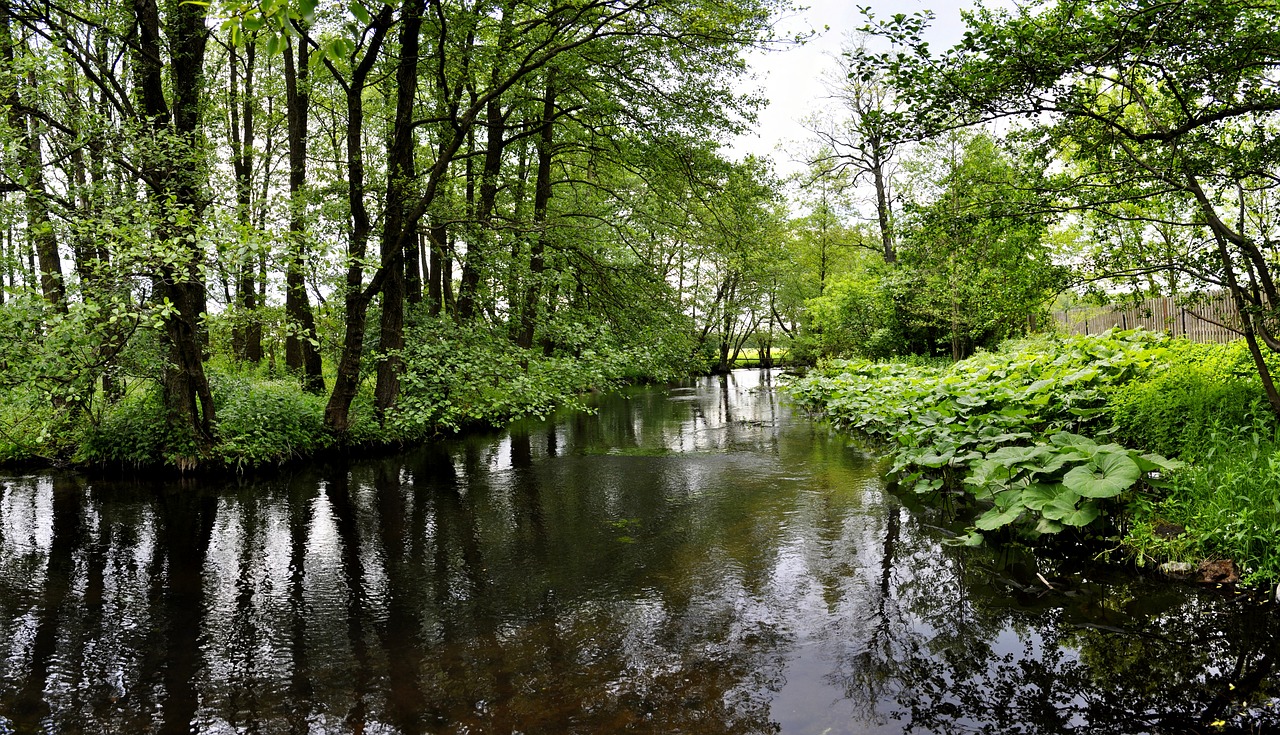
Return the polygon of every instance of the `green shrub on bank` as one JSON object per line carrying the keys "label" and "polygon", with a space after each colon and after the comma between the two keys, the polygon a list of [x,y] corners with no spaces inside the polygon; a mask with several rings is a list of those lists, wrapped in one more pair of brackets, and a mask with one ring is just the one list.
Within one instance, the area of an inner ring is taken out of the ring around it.
{"label": "green shrub on bank", "polygon": [[1166,367],[1143,380],[1133,381],[1110,396],[1109,407],[1117,438],[1131,445],[1190,460],[1214,445],[1221,427],[1251,426],[1253,416],[1266,415],[1266,400],[1251,357],[1243,340],[1227,344],[1197,344],[1181,340],[1173,340],[1168,351]]}
{"label": "green shrub on bank", "polygon": [[140,467],[166,464],[166,457],[189,456],[195,453],[193,437],[189,433],[170,426],[158,387],[149,384],[136,387],[125,397],[105,411],[100,420],[83,428],[78,447],[73,459],[76,463],[112,466]]}
{"label": "green shrub on bank", "polygon": [[487,328],[460,326],[447,319],[425,319],[411,330],[403,353],[404,365],[399,402],[386,418],[387,429],[396,440],[411,441],[475,425],[498,426],[526,416],[544,417],[558,408],[586,408],[581,398],[585,392],[643,380],[669,380],[687,373],[693,366],[691,345],[668,334],[655,334],[646,343],[635,346],[612,346],[605,331],[585,329],[558,332],[557,352],[549,356],[537,349],[525,350]]}
{"label": "green shrub on bank", "polygon": [[[332,437],[323,427],[324,398],[305,393],[293,379],[260,380],[242,373],[211,371],[210,385],[218,418],[217,439],[208,461],[238,468],[275,464],[310,455],[332,444]],[[196,455],[194,438],[183,428],[174,427],[169,423],[158,386],[150,384],[138,388],[107,411],[100,421],[83,429],[74,461],[86,464],[139,467],[176,464],[177,458]]]}
{"label": "green shrub on bank", "polygon": [[218,441],[213,451],[223,463],[239,467],[275,464],[312,455],[333,444],[333,436],[324,428],[323,417],[327,398],[304,392],[295,380],[254,381],[218,375],[212,383],[218,420]]}
{"label": "green shrub on bank", "polygon": [[1280,440],[1270,416],[1261,416],[1247,423],[1211,429],[1196,450],[1197,460],[1173,476],[1165,493],[1148,499],[1135,509],[1133,528],[1125,544],[1138,558],[1195,562],[1204,559],[1233,559],[1241,568],[1245,584],[1275,583],[1280,577],[1280,466]]}
{"label": "green shrub on bank", "polygon": [[[1122,507],[1139,487],[1160,481],[1177,463],[1112,443],[1101,443],[1087,437],[1106,435],[1110,430],[1106,399],[1125,384],[1157,374],[1167,362],[1169,339],[1163,335],[1136,331],[1063,339],[1050,337],[1006,343],[998,353],[982,353],[944,369],[858,361],[833,361],[787,387],[802,405],[824,413],[835,425],[858,431],[891,445],[896,459],[894,470],[904,485],[920,493],[957,492],[992,505],[975,523],[984,532],[1012,527],[1029,536],[1058,533],[1068,527],[1087,527]],[[969,540],[980,543],[982,536],[975,532]]]}
{"label": "green shrub on bank", "polygon": [[11,464],[46,461],[65,455],[74,444],[75,429],[65,410],[54,408],[48,395],[32,391],[9,390],[0,399],[0,463]]}

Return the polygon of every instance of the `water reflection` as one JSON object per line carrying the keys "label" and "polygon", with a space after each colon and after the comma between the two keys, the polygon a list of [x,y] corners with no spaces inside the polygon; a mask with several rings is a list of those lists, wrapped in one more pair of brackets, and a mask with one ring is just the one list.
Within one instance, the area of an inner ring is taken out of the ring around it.
{"label": "water reflection", "polygon": [[767,388],[767,374],[738,373],[669,390],[639,390],[599,397],[597,412],[428,447],[403,455],[225,487],[138,485],[51,474],[4,479],[0,496],[0,732],[310,732],[1085,733],[1265,731],[1280,724],[1274,713],[1276,638],[1273,613],[1221,593],[1155,584],[1065,560],[955,549],[942,544],[936,516],[903,506],[877,480],[883,469],[822,430],[790,415]]}

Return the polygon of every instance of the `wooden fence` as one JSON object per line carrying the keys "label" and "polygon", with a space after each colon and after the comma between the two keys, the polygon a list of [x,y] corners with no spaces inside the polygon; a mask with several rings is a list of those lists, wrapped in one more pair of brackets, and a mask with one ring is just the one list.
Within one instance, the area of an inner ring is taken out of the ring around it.
{"label": "wooden fence", "polygon": [[1070,334],[1097,334],[1112,328],[1129,329],[1140,327],[1154,331],[1163,331],[1175,336],[1183,336],[1195,342],[1224,343],[1239,338],[1240,334],[1224,325],[1238,325],[1238,313],[1230,297],[1223,295],[1192,305],[1182,305],[1173,297],[1152,298],[1133,308],[1121,308],[1116,306],[1088,307],[1053,313],[1061,331]]}

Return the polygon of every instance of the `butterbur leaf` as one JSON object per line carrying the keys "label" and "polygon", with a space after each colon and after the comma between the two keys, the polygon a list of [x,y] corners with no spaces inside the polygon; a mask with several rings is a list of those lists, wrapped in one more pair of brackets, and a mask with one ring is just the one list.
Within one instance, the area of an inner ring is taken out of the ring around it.
{"label": "butterbur leaf", "polygon": [[1086,450],[1097,450],[1097,443],[1091,439],[1077,434],[1063,431],[1053,434],[1050,438],[1050,443],[1055,446],[1060,447],[1073,447]]}
{"label": "butterbur leaf", "polygon": [[1006,467],[1011,467],[1018,464],[1035,461],[1053,450],[1042,445],[1028,447],[1014,447],[1010,446],[1002,447],[991,453],[987,457],[988,461],[995,461]]}
{"label": "butterbur leaf", "polygon": [[1061,532],[1065,526],[1061,523],[1057,521],[1042,517],[1035,527],[1035,531],[1040,534],[1050,535]]}
{"label": "butterbur leaf", "polygon": [[1077,467],[1068,472],[1063,479],[1063,484],[1083,497],[1094,498],[1107,498],[1116,496],[1134,485],[1141,474],[1138,466],[1127,453],[1106,452],[1097,454],[1088,464]]}
{"label": "butterbur leaf", "polygon": [[1041,512],[1044,517],[1053,520],[1060,520],[1077,511],[1076,504],[1080,497],[1076,492],[1065,488],[1049,503],[1041,506]]}
{"label": "butterbur leaf", "polygon": [[1046,484],[1036,483],[1029,486],[1023,491],[1022,502],[1027,508],[1037,511],[1043,511],[1045,507],[1055,502],[1067,490],[1060,484]]}
{"label": "butterbur leaf", "polygon": [[1009,471],[1001,462],[987,459],[976,464],[971,474],[964,479],[964,483],[975,485],[981,488],[989,485],[996,484],[1003,486],[1008,481]]}
{"label": "butterbur leaf", "polygon": [[1021,516],[1025,509],[1020,505],[1014,505],[1003,510],[998,507],[993,508],[975,520],[975,526],[982,530],[993,530],[1013,523]]}
{"label": "butterbur leaf", "polygon": [[1062,523],[1069,526],[1080,527],[1087,526],[1099,517],[1100,510],[1095,503],[1087,502],[1082,504],[1073,512],[1064,516],[1061,520]]}
{"label": "butterbur leaf", "polygon": [[1184,468],[1186,464],[1180,461],[1166,458],[1158,454],[1145,454],[1132,457],[1142,473],[1155,472],[1165,473]]}

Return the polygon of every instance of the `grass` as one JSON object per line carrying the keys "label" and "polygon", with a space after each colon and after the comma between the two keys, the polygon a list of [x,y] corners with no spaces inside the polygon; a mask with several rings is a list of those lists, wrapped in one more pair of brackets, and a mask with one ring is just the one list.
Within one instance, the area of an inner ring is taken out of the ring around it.
{"label": "grass", "polygon": [[1173,476],[1164,494],[1144,499],[1134,507],[1133,527],[1123,543],[1138,560],[1197,562],[1201,560],[1232,559],[1241,569],[1244,584],[1265,586],[1280,581],[1280,438],[1270,417],[1259,416],[1248,425],[1224,426],[1211,430],[1205,443],[1198,448],[1202,454]]}

